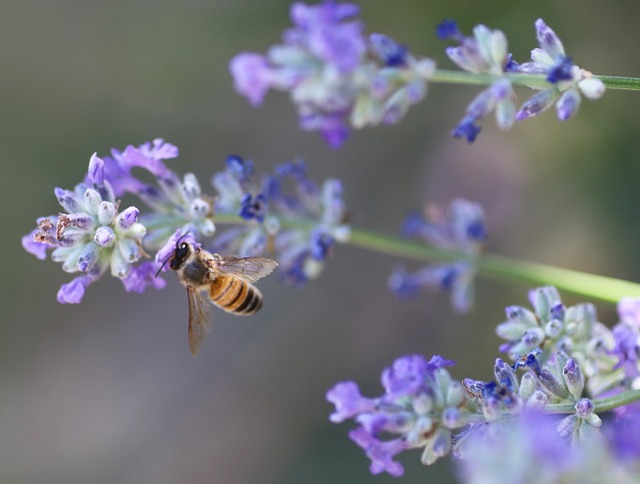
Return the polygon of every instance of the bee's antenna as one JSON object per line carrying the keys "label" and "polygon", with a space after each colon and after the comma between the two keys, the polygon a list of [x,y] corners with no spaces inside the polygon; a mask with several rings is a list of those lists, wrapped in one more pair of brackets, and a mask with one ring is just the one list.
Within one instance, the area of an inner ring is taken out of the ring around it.
{"label": "bee's antenna", "polygon": [[157,278],[158,276],[161,272],[166,264],[169,260],[171,256],[169,256],[162,264],[156,273],[154,277]]}

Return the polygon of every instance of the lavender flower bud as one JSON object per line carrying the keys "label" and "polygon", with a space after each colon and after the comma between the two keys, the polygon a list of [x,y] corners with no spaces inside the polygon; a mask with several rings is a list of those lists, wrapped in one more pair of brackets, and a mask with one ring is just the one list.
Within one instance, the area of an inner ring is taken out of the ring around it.
{"label": "lavender flower bud", "polygon": [[520,380],[519,395],[522,399],[526,400],[530,398],[534,393],[537,390],[538,384],[537,380],[531,372],[528,372],[523,374]]}
{"label": "lavender flower bud", "polygon": [[536,390],[526,399],[526,403],[525,405],[527,409],[538,410],[543,410],[547,404],[549,400],[549,398],[547,394],[541,390]]}
{"label": "lavender flower bud", "polygon": [[97,244],[102,247],[109,247],[113,244],[116,237],[114,231],[110,228],[106,226],[102,226],[97,229],[95,234],[94,239]]}
{"label": "lavender flower bud", "polygon": [[116,216],[117,212],[115,205],[113,203],[106,201],[102,201],[99,206],[97,215],[99,224],[105,226],[112,224]]}
{"label": "lavender flower bud", "polygon": [[562,333],[564,326],[561,320],[553,319],[545,324],[545,328],[544,331],[547,337],[554,339],[558,338]]}
{"label": "lavender flower bud", "polygon": [[579,367],[573,359],[569,359],[563,369],[563,374],[564,380],[569,391],[576,400],[581,398],[584,388],[585,382],[584,377]]}
{"label": "lavender flower bud", "polygon": [[126,230],[132,227],[132,225],[138,221],[139,214],[139,210],[135,207],[131,206],[126,209],[118,215],[116,220],[116,224],[124,230]]}
{"label": "lavender flower bud", "polygon": [[540,382],[545,388],[555,395],[563,399],[568,398],[568,392],[566,386],[561,383],[551,372],[545,369],[541,369],[543,370],[537,375]]}
{"label": "lavender flower bud", "polygon": [[581,98],[577,89],[568,89],[561,95],[556,103],[556,109],[558,120],[565,121],[573,117],[578,112],[581,102]]}

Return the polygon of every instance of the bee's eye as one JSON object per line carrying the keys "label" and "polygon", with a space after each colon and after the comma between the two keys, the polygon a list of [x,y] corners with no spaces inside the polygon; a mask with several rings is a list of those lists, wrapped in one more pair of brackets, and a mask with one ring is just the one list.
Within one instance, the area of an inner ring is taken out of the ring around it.
{"label": "bee's eye", "polygon": [[180,249],[185,250],[187,250],[188,246],[189,245],[185,242],[183,242],[182,244],[181,242]]}

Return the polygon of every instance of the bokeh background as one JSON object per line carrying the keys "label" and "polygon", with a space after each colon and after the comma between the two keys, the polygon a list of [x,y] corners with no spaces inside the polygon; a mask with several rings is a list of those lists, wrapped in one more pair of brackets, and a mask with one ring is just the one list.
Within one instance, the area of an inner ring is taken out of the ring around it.
{"label": "bokeh background", "polygon": [[[638,245],[640,95],[613,91],[596,103],[584,102],[578,117],[562,124],[550,113],[517,125],[508,133],[498,131],[490,119],[473,147],[448,135],[479,88],[433,85],[427,98],[400,125],[357,131],[341,151],[330,150],[315,133],[300,132],[293,109],[285,95],[272,92],[258,111],[234,93],[226,63],[242,50],[265,51],[289,25],[287,1],[197,0],[116,1],[4,0],[0,17],[0,144],[2,212],[0,318],[0,483],[255,483],[396,482],[391,476],[370,476],[366,457],[346,436],[353,424],[330,425],[325,391],[338,381],[354,378],[369,396],[380,395],[379,373],[396,357],[410,353],[441,354],[458,362],[452,371],[455,377],[490,378],[499,342],[493,331],[508,304],[526,304],[527,286],[478,280],[475,311],[461,317],[450,310],[447,294],[433,294],[408,302],[396,300],[385,287],[389,272],[399,262],[414,270],[418,264],[346,246],[339,246],[322,276],[304,289],[290,289],[271,277],[259,284],[267,300],[262,312],[246,321],[216,311],[214,328],[197,359],[190,356],[186,339],[186,296],[176,279],[163,290],[137,295],[125,293],[119,281],[106,278],[91,287],[81,305],[59,305],[55,297],[59,285],[69,280],[56,263],[39,261],[21,249],[20,237],[32,230],[37,216],[58,212],[53,187],[72,188],[84,174],[90,155],[161,137],[179,146],[182,155],[170,165],[179,173],[195,172],[204,183],[231,152],[253,159],[259,173],[300,155],[306,158],[313,178],[341,177],[355,225],[394,234],[408,210],[432,201],[444,204],[459,196],[483,202],[489,219],[489,252],[632,280],[640,280]],[[520,2],[482,1],[362,0],[361,5],[368,32],[384,32],[451,69],[442,44],[432,33],[442,18],[456,18],[466,33],[478,22],[505,31],[516,59],[524,61],[536,43],[533,22],[541,16],[555,29],[578,65],[602,74],[640,76],[637,42],[638,2],[584,0]],[[422,468],[419,450],[400,456],[407,470],[400,482],[453,482],[450,459]],[[600,320],[610,325],[615,322],[615,307],[599,303]],[[580,302],[567,294],[566,303]]]}

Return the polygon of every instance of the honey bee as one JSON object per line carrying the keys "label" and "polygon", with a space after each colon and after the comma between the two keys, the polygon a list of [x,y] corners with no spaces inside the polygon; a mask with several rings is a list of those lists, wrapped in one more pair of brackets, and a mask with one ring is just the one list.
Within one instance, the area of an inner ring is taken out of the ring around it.
{"label": "honey bee", "polygon": [[188,320],[188,337],[191,353],[195,356],[198,352],[208,330],[209,322],[207,311],[209,307],[202,294],[206,290],[211,303],[220,308],[235,315],[250,315],[255,313],[262,307],[263,299],[261,292],[252,284],[271,273],[278,265],[276,261],[263,257],[252,257],[240,258],[210,253],[185,241],[179,242],[184,236],[176,242],[174,253],[164,262],[163,267],[167,262],[170,268],[176,272],[181,282],[187,289],[189,313]]}

